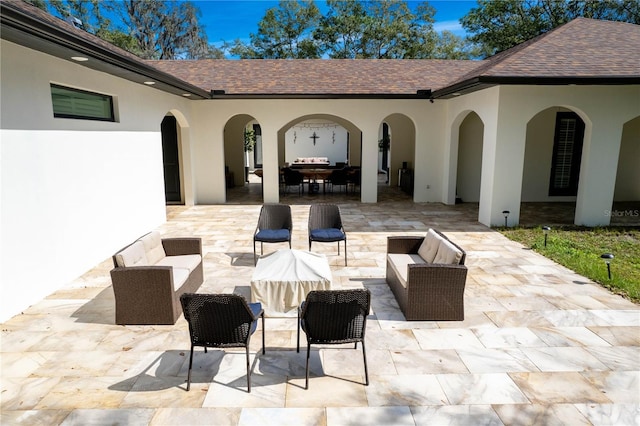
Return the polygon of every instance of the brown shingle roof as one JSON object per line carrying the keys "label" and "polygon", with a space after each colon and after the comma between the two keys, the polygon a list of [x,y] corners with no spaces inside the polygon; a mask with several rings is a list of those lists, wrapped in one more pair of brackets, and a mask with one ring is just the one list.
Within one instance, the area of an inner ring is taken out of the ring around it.
{"label": "brown shingle roof", "polygon": [[480,66],[460,78],[457,83],[477,77],[544,78],[583,78],[640,77],[640,26],[628,23],[598,20],[583,18],[578,18],[566,24],[503,52],[497,54],[487,60]]}
{"label": "brown shingle roof", "polygon": [[209,60],[187,61],[148,61],[154,66],[206,90],[225,90],[225,94],[267,95],[415,95],[418,90],[433,89],[447,85],[457,76],[464,74],[480,65],[482,61],[436,60],[352,60],[306,59],[304,60]]}
{"label": "brown shingle roof", "polygon": [[[185,91],[206,99],[210,90],[224,90],[226,95],[253,96],[348,96],[399,97],[415,96],[418,90],[433,90],[436,96],[445,96],[465,88],[472,90],[474,85],[499,84],[547,84],[554,79],[556,84],[564,84],[582,79],[590,84],[640,84],[640,25],[579,18],[484,61],[432,60],[212,60],[186,61],[145,61],[22,1],[14,2],[0,0],[3,28],[10,26],[15,29],[23,25],[32,38],[45,38],[49,44],[37,43],[31,45],[36,48],[67,59],[67,52],[61,52],[60,47],[92,55],[99,60],[86,63],[96,69],[138,82],[150,78],[158,82],[154,88],[179,94]],[[19,36],[11,41],[26,43]]]}

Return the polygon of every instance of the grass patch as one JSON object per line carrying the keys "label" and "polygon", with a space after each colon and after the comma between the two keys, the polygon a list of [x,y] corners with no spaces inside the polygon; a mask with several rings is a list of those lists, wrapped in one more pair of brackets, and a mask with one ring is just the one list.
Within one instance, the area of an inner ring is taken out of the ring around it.
{"label": "grass patch", "polygon": [[[640,304],[640,228],[635,227],[625,228],[612,227],[590,228],[571,226],[555,227],[548,234],[546,248],[544,244],[544,237],[541,227],[529,228],[497,228],[497,230],[510,239],[518,242],[570,269],[635,302]],[[613,253],[615,257],[611,264],[611,279],[608,278],[607,269],[604,261],[599,257],[604,253]]]}

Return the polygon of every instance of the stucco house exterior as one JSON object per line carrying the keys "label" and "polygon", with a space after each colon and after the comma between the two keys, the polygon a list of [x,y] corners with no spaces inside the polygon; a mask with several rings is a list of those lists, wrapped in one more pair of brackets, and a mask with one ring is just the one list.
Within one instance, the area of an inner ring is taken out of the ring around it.
{"label": "stucco house exterior", "polygon": [[[286,131],[304,122],[333,122],[348,133],[348,161],[362,169],[361,202],[377,202],[378,144],[385,126],[392,136],[390,159],[392,185],[404,161],[414,170],[414,202],[456,203],[456,198],[479,203],[478,221],[488,226],[504,224],[503,210],[510,210],[509,225],[518,224],[521,201],[570,201],[576,203],[575,224],[608,225],[613,201],[640,201],[640,26],[624,23],[579,19],[483,61],[417,60],[259,60],[144,61],[24,2],[1,1],[1,62],[0,197],[1,285],[0,320],[7,319],[111,255],[124,244],[166,221],[165,175],[163,161],[163,133],[173,133],[176,144],[176,201],[188,205],[226,203],[225,168],[235,170],[237,180],[244,161],[242,130],[251,124],[260,125],[264,202],[279,202],[279,169],[285,162]],[[165,128],[166,116],[172,124]]]}

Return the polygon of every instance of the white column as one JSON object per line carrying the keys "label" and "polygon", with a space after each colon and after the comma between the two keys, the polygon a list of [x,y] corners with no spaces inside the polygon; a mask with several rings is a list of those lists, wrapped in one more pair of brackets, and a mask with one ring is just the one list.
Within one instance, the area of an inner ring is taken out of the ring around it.
{"label": "white column", "polygon": [[507,222],[508,226],[514,226],[518,224],[519,220],[526,137],[526,122],[519,112],[519,109],[508,100],[501,98],[497,114],[493,120],[484,120],[484,134],[481,185],[479,213],[479,222],[489,226],[505,226],[504,210],[509,211]]}
{"label": "white column", "polygon": [[606,213],[611,209],[614,195],[622,133],[624,123],[609,115],[605,116],[601,115],[593,122],[592,126],[586,125],[584,139],[574,223],[578,225],[592,226],[609,225],[610,221],[610,215]]}
{"label": "white column", "polygon": [[262,125],[262,137],[263,159],[263,175],[262,179],[263,187],[263,201],[266,203],[279,203],[279,178],[278,145],[277,130],[266,126]]}
{"label": "white column", "polygon": [[379,123],[369,123],[362,128],[362,151],[361,174],[361,202],[366,203],[377,203],[378,159],[378,131]]}

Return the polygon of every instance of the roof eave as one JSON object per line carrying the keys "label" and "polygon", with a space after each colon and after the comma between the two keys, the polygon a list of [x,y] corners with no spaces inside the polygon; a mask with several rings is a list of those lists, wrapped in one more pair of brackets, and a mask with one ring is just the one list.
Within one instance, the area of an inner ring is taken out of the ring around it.
{"label": "roof eave", "polygon": [[565,77],[529,76],[478,76],[435,91],[433,93],[433,99],[449,99],[454,97],[497,85],[547,85],[549,86],[560,85],[629,85],[640,84],[640,75],[636,76],[569,76]]}
{"label": "roof eave", "polygon": [[417,99],[426,100],[431,99],[431,91],[429,90],[413,94],[367,93],[255,93],[251,94],[231,93],[224,93],[224,91],[212,90],[210,96],[211,99],[286,99]]}

